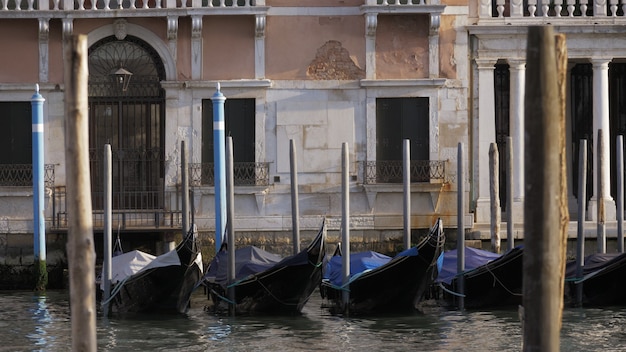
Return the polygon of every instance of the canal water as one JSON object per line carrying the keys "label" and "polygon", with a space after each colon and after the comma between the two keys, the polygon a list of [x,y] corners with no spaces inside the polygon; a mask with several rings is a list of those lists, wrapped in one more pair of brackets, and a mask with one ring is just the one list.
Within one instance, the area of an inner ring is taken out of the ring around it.
{"label": "canal water", "polygon": [[[461,313],[445,310],[435,305],[426,305],[423,313],[400,316],[369,318],[344,318],[333,316],[320,308],[321,300],[316,292],[305,307],[301,316],[291,317],[218,317],[204,311],[205,296],[200,290],[193,297],[191,310],[183,316],[144,315],[112,319],[97,317],[98,351],[321,351],[489,351],[487,352],[521,350],[522,332],[517,310],[471,311]],[[68,291],[48,291],[45,296],[38,296],[30,292],[0,292],[0,351],[70,351],[71,341],[70,305]],[[626,308],[597,309],[585,308],[564,310],[561,344],[561,351],[626,351]]]}

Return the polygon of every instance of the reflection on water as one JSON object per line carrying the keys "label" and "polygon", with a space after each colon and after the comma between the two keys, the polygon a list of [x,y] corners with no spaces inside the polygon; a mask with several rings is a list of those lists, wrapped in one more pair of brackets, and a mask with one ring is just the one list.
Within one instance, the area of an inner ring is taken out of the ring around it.
{"label": "reflection on water", "polygon": [[[199,292],[194,297],[192,309],[185,316],[142,315],[123,318],[97,318],[98,351],[105,351],[215,351],[219,350],[232,351],[404,351],[410,349],[424,351],[501,351],[520,350],[522,337],[521,328],[516,310],[479,311],[463,312],[447,311],[435,306],[428,307],[423,314],[374,318],[343,318],[330,315],[320,307],[321,301],[316,294],[306,306],[301,317],[218,317],[204,311],[204,296]],[[71,345],[71,328],[68,295],[68,291],[52,291],[40,297],[30,292],[0,292],[0,351],[68,351]],[[561,345],[561,351],[626,351],[626,308],[606,309],[569,309],[564,312]]]}

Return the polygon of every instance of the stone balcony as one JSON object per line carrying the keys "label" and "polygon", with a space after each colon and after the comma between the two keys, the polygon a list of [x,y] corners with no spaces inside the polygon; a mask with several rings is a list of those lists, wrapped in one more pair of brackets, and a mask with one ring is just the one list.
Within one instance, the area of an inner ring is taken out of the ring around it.
{"label": "stone balcony", "polygon": [[624,10],[625,0],[478,0],[478,25],[542,25],[546,24],[571,26],[584,25],[623,25],[626,21]]}
{"label": "stone balcony", "polygon": [[[266,15],[270,9],[265,0],[46,0],[0,0],[0,18],[95,18],[140,17],[156,17],[218,15]],[[440,4],[439,0],[363,0],[364,4],[358,8],[359,13],[373,14],[384,13],[395,14],[418,13],[441,13],[444,7]]]}

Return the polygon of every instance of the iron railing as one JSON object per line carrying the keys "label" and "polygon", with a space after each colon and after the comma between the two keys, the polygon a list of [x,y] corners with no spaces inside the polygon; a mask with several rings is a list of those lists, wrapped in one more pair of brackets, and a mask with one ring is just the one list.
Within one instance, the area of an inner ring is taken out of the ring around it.
{"label": "iron railing", "polygon": [[[363,162],[364,166],[364,184],[399,183],[403,183],[403,161],[367,161]],[[433,180],[444,180],[445,176],[445,161],[431,160],[412,160],[410,163],[410,176],[411,182],[429,182]]]}
{"label": "iron railing", "polygon": [[[176,191],[160,192],[113,192],[112,197],[112,227],[121,230],[139,230],[178,229],[182,224],[182,211],[178,209],[169,209],[159,204],[167,204],[174,207],[179,204],[180,192]],[[68,214],[67,209],[66,186],[54,187],[52,209],[53,219],[46,219],[52,229],[61,230],[68,228]],[[92,216],[94,229],[98,230],[104,228],[104,213],[102,205],[103,197],[103,192],[92,192]],[[117,201],[125,202],[123,210],[117,207]],[[153,201],[146,201],[146,197],[153,199]],[[129,199],[136,199],[130,203]],[[133,203],[133,207],[128,206]]]}
{"label": "iron railing", "polygon": [[[269,185],[269,166],[270,162],[233,162],[233,168],[234,184],[237,186],[265,186]],[[190,163],[189,166],[190,182],[190,186],[196,187],[199,186],[214,186],[215,182],[214,175],[214,163]]]}
{"label": "iron railing", "polygon": [[[33,186],[33,179],[32,164],[0,164],[0,186],[7,187],[18,187]],[[55,177],[55,165],[51,164],[46,164],[44,167],[44,183],[46,187],[54,187]]]}

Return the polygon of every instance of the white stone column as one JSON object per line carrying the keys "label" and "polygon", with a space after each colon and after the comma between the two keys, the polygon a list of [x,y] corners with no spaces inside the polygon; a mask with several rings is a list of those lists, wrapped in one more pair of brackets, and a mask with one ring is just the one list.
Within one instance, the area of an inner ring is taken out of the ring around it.
{"label": "white stone column", "polygon": [[587,214],[590,220],[597,220],[597,205],[599,192],[597,179],[599,167],[598,162],[600,158],[597,154],[597,144],[598,130],[602,129],[603,133],[604,149],[604,173],[603,188],[606,216],[606,220],[615,220],[615,203],[610,194],[610,168],[611,152],[610,147],[609,100],[609,87],[608,66],[611,59],[601,58],[590,60],[593,66],[593,151],[595,156],[593,159],[594,180],[593,185],[593,195],[590,201]]}
{"label": "white stone column", "polygon": [[191,75],[193,80],[202,80],[202,69],[203,63],[202,56],[203,58],[202,51],[203,51],[202,40],[203,16],[191,16],[192,21],[191,42]]}
{"label": "white stone column", "polygon": [[477,58],[475,60],[478,70],[478,127],[474,138],[475,152],[474,161],[477,165],[477,173],[474,171],[474,183],[478,184],[477,190],[476,209],[476,223],[484,223],[490,221],[490,202],[489,179],[489,148],[491,143],[495,143],[496,139],[495,131],[494,82],[494,74],[496,59],[487,59]]}
{"label": "white stone column", "polygon": [[365,34],[366,32],[365,43],[366,79],[376,79],[376,41],[377,19],[377,14],[373,13],[367,13],[365,16]]}
{"label": "white stone column", "polygon": [[525,73],[526,60],[520,59],[509,59],[510,85],[510,117],[509,134],[512,138],[513,150],[513,188],[512,192],[513,198],[513,203],[514,219],[518,219],[523,220],[524,197],[525,192],[524,189],[524,150],[525,146],[524,141],[524,131],[525,125],[524,121]]}
{"label": "white stone column", "polygon": [[429,42],[429,78],[439,78],[439,38],[440,18],[440,14],[431,14],[430,19]]}
{"label": "white stone column", "polygon": [[167,16],[167,35],[169,48],[175,62],[177,61],[177,46],[178,24],[178,16]]}
{"label": "white stone column", "polygon": [[256,15],[255,20],[255,79],[265,79],[265,39],[266,19],[266,15]]}
{"label": "white stone column", "polygon": [[40,18],[39,21],[39,83],[48,82],[49,76],[49,61],[48,57],[49,51],[49,18]]}

